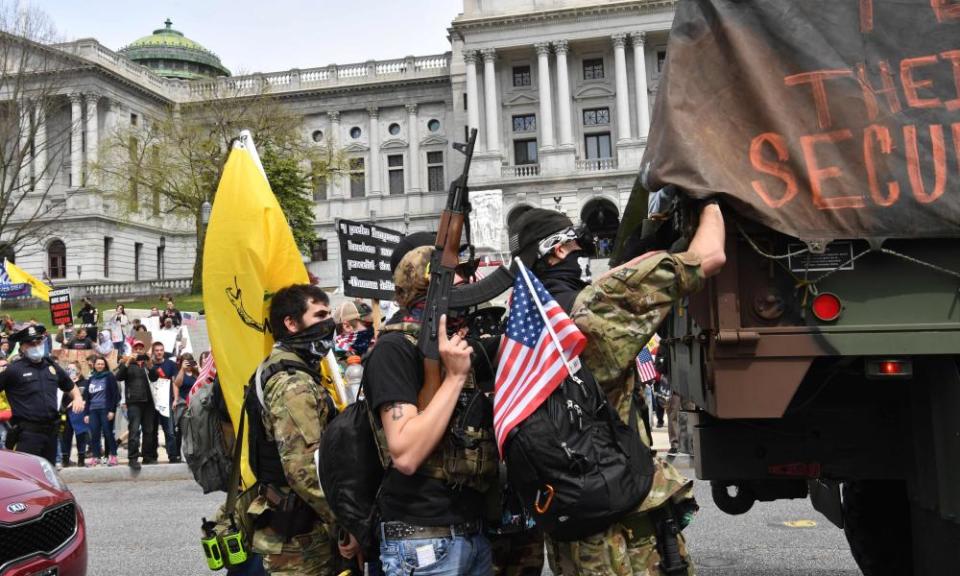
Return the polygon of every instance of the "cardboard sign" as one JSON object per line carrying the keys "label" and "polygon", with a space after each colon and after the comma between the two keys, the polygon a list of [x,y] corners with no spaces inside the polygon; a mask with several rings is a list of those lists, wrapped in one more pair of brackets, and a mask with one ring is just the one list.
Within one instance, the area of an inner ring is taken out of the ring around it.
{"label": "cardboard sign", "polygon": [[58,289],[50,291],[49,295],[50,299],[49,302],[52,325],[59,326],[71,323],[73,318],[72,308],[69,289]]}
{"label": "cardboard sign", "polygon": [[338,219],[337,225],[344,294],[349,297],[371,298],[377,300],[392,300],[394,293],[393,277],[390,268],[390,259],[403,234],[399,232],[370,224]]}
{"label": "cardboard sign", "polygon": [[908,0],[899,2],[816,0],[681,0],[677,7],[640,174],[643,186],[651,192],[672,184],[698,198],[720,194],[733,209],[776,230],[805,240],[868,237],[956,237],[960,231],[960,136],[960,4],[949,0]]}

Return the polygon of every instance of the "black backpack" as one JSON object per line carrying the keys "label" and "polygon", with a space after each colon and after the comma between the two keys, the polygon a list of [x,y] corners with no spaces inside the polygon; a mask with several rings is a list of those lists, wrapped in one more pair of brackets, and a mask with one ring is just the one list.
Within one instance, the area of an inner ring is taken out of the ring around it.
{"label": "black backpack", "polygon": [[318,467],[321,485],[329,506],[337,519],[337,523],[355,537],[367,557],[375,557],[378,552],[377,526],[378,520],[377,497],[385,473],[371,423],[371,416],[366,400],[358,400],[334,417],[325,429],[321,439]]}
{"label": "black backpack", "polygon": [[653,454],[641,441],[636,422],[636,405],[631,405],[630,426],[626,425],[607,402],[605,396],[587,370],[583,368],[577,375],[581,382],[568,377],[536,410],[509,433],[503,448],[509,483],[520,497],[524,506],[539,526],[553,538],[560,541],[577,540],[604,530],[637,507],[650,491],[654,471]]}

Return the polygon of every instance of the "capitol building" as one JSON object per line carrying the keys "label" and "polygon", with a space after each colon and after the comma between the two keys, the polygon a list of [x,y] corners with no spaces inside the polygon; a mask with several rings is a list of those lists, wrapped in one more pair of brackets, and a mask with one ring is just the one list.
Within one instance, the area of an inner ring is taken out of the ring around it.
{"label": "capitol building", "polygon": [[38,139],[64,134],[65,146],[50,149],[55,158],[37,156],[33,177],[66,207],[43,241],[7,252],[21,267],[58,285],[90,288],[150,280],[172,287],[191,278],[196,238],[195,226],[147,203],[133,214],[119,209],[107,182],[99,182],[94,170],[106,133],[149,123],[178,105],[200,102],[228,86],[241,95],[245,86],[267,85],[271,97],[302,120],[302,138],[321,147],[333,143],[346,159],[349,171],[319,182],[313,193],[317,241],[305,260],[310,271],[328,288],[339,286],[340,269],[335,219],[369,221],[402,232],[436,229],[448,185],[462,170],[463,156],[452,148],[475,126],[480,131],[469,182],[480,217],[474,226],[484,251],[494,253],[507,251],[506,224],[519,206],[534,206],[565,211],[575,223],[584,223],[600,238],[614,235],[641,162],[676,0],[463,0],[463,9],[447,30],[423,30],[416,33],[447,35],[449,52],[354,63],[327,63],[317,67],[234,76],[214,52],[189,38],[169,20],[152,33],[123,47],[107,47],[90,37],[50,47],[74,64],[67,82],[35,118]]}

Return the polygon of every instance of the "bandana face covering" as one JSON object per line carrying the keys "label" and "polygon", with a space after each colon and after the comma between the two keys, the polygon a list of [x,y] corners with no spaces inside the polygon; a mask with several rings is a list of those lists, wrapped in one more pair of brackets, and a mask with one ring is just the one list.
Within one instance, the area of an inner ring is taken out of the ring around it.
{"label": "bandana face covering", "polygon": [[320,362],[334,346],[334,332],[336,324],[331,317],[313,325],[306,329],[295,334],[289,335],[281,339],[281,343],[291,349],[309,363],[315,364]]}

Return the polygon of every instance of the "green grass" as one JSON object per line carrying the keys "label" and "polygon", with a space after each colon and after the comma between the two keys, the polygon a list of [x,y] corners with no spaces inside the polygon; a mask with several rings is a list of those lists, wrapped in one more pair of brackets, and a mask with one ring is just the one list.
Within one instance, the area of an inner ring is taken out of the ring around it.
{"label": "green grass", "polygon": [[[115,309],[117,303],[122,303],[126,309],[149,309],[155,305],[162,310],[165,306],[165,299],[159,297],[141,298],[126,302],[95,301],[96,305],[100,312],[101,321],[109,319]],[[7,308],[0,303],[0,315],[9,314],[15,322],[22,322],[33,319],[45,325],[50,323],[49,307],[45,305],[41,307],[19,308]],[[175,302],[178,309],[182,311],[196,312],[203,308],[202,295],[181,295],[175,297]],[[75,316],[82,306],[82,302],[76,300],[72,305]]]}

